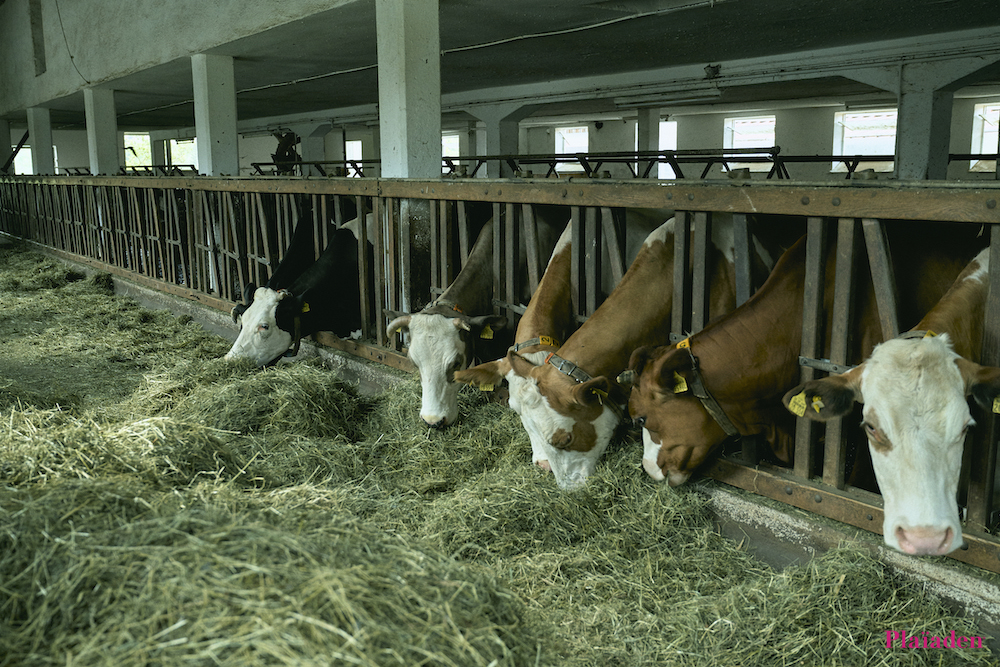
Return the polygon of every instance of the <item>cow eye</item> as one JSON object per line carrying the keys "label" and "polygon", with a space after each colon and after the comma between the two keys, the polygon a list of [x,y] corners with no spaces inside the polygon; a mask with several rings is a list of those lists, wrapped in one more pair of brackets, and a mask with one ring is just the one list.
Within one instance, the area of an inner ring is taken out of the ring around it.
{"label": "cow eye", "polygon": [[258,330],[265,331],[269,330],[269,325],[265,323],[263,324],[258,325]]}
{"label": "cow eye", "polygon": [[866,433],[869,437],[876,438],[878,434],[878,429],[870,423],[866,422],[861,422],[864,428]]}
{"label": "cow eye", "polygon": [[645,427],[647,419],[645,415],[641,416],[633,417],[633,422],[634,426],[641,428]]}

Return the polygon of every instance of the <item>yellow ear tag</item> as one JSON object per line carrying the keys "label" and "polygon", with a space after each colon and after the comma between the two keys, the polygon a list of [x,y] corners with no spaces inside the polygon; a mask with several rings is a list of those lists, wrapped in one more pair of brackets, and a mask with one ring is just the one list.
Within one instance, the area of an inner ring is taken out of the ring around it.
{"label": "yellow ear tag", "polygon": [[305,313],[310,311],[310,307],[308,303],[303,301],[301,313]]}
{"label": "yellow ear tag", "polygon": [[604,405],[604,399],[608,396],[607,392],[597,389],[593,389],[592,392],[595,396],[597,396],[601,404]]}
{"label": "yellow ear tag", "polygon": [[800,417],[804,415],[806,409],[805,392],[803,391],[792,398],[789,402],[788,409],[794,414]]}
{"label": "yellow ear tag", "polygon": [[677,343],[676,348],[679,349],[686,349],[690,348],[690,343],[689,338],[685,338],[685,339]]}
{"label": "yellow ear tag", "polygon": [[686,392],[688,388],[685,378],[678,373],[679,372],[674,371],[674,379],[675,383],[673,391],[676,394]]}
{"label": "yellow ear tag", "polygon": [[937,335],[936,333],[930,330],[928,330],[923,337],[924,338],[936,337]]}
{"label": "yellow ear tag", "polygon": [[494,336],[494,332],[488,323],[482,330],[480,336],[483,339],[491,340]]}
{"label": "yellow ear tag", "polygon": [[814,396],[812,399],[812,408],[816,411],[817,415],[825,405],[819,396]]}
{"label": "yellow ear tag", "polygon": [[495,385],[491,383],[482,383],[484,384],[480,384],[479,389],[482,391],[494,391],[495,389]]}
{"label": "yellow ear tag", "polygon": [[995,413],[1000,414],[1000,395],[994,398],[992,406],[992,412]]}

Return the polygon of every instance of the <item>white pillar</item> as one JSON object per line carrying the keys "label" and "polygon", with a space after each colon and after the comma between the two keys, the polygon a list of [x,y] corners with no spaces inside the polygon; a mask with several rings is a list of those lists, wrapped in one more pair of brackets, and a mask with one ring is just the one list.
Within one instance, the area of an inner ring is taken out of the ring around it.
{"label": "white pillar", "polygon": [[[485,146],[477,146],[479,155],[516,155],[519,151],[519,121],[527,117],[541,105],[523,105],[519,103],[477,106],[466,110],[485,124]],[[486,164],[486,175],[491,178],[508,177],[513,176],[510,167],[504,160],[499,163]]]}
{"label": "white pillar", "polygon": [[204,174],[214,176],[237,176],[239,172],[239,161],[234,66],[232,57],[202,54],[191,55],[194,90],[195,122],[200,172]]}
{"label": "white pillar", "polygon": [[[659,151],[660,108],[638,108],[637,127],[637,151]],[[639,175],[643,174],[650,161],[639,161],[636,165]],[[653,173],[654,179],[657,174]]]}
{"label": "white pillar", "polygon": [[383,177],[440,178],[441,173],[441,128],[439,6],[438,0],[376,0],[379,102],[379,125],[381,137],[381,173]]}
{"label": "white pillar", "polygon": [[49,109],[40,107],[27,108],[27,115],[29,134],[29,140],[34,174],[41,175],[55,175],[55,163],[50,113]]}
{"label": "white pillar", "polygon": [[92,175],[115,175],[119,173],[121,165],[115,104],[113,90],[86,88],[84,94],[90,169]]}

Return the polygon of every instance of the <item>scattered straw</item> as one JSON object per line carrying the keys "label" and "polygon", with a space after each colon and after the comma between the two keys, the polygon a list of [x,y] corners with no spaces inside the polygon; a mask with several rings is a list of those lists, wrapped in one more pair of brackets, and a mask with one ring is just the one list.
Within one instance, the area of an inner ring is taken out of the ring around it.
{"label": "scattered straw", "polygon": [[996,664],[988,649],[887,650],[884,632],[982,635],[916,584],[902,580],[863,551],[844,548],[778,574],[715,532],[702,495],[650,482],[637,465],[642,446],[629,440],[612,445],[587,488],[567,494],[530,463],[530,445],[516,415],[464,389],[459,424],[440,432],[418,421],[419,385],[415,378],[368,400],[317,363],[282,364],[265,370],[220,360],[228,345],[186,320],[144,309],[111,294],[100,281],[80,279],[42,257],[14,248],[0,254],[0,518],[0,665],[483,665],[981,665]]}

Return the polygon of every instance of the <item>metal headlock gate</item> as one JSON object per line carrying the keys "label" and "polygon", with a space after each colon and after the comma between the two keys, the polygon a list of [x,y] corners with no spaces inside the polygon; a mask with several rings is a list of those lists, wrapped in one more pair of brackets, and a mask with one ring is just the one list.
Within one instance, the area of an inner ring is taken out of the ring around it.
{"label": "metal headlock gate", "polygon": [[[706,257],[713,211],[735,214],[738,304],[751,296],[749,214],[802,216],[808,231],[808,261],[804,321],[775,326],[803,326],[803,380],[846,364],[852,269],[854,254],[865,251],[871,267],[885,337],[896,336],[895,289],[880,219],[949,221],[985,226],[991,242],[990,294],[1000,294],[1000,183],[905,182],[761,182],[534,180],[439,179],[166,178],[135,177],[0,177],[0,231],[26,239],[50,252],[228,312],[248,283],[262,284],[278,264],[299,219],[312,221],[317,257],[333,228],[370,211],[374,265],[360,252],[359,288],[370,306],[364,314],[363,343],[320,334],[319,341],[356,355],[401,368],[411,368],[398,343],[385,337],[385,309],[398,310],[417,293],[438,294],[455,277],[473,242],[467,209],[475,203],[488,202],[494,216],[494,302],[496,310],[515,320],[527,304],[515,295],[534,291],[547,259],[529,251],[526,276],[512,270],[522,238],[533,247],[535,205],[567,205],[573,224],[575,307],[581,321],[594,311],[606,295],[601,292],[601,249],[606,248],[616,280],[625,271],[623,207],[676,210],[679,228],[694,234],[677,234],[676,258],[692,260],[693,273],[676,272],[672,336],[697,332],[706,322]],[[882,530],[881,497],[846,484],[844,430],[839,419],[825,426],[824,446],[819,447],[819,427],[800,419],[793,469],[760,463],[751,440],[718,457],[704,472],[717,480],[878,534]],[[952,558],[1000,573],[1000,543],[993,495],[997,436],[991,415],[975,414],[980,426],[966,445],[965,544]],[[820,359],[823,240],[829,227],[837,227],[837,266],[830,359]],[[428,285],[412,285],[419,272],[409,246],[413,201],[423,206],[430,241]],[[1000,366],[1000,299],[991,298],[987,304],[982,363]],[[370,235],[365,225],[359,225],[362,241]],[[369,295],[368,275],[376,287]]]}

